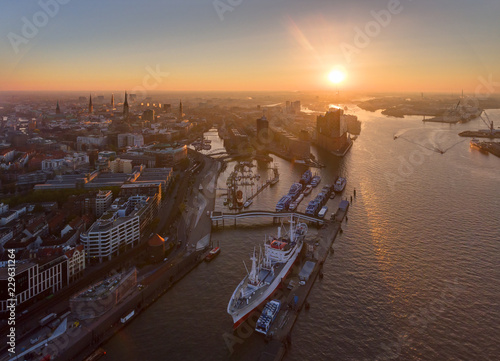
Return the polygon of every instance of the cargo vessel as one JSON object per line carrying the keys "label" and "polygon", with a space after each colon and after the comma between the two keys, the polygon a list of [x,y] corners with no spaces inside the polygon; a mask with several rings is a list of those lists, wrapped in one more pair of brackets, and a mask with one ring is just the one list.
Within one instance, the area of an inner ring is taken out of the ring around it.
{"label": "cargo vessel", "polygon": [[290,219],[290,224],[288,232],[282,236],[281,233],[282,227],[278,227],[278,237],[266,237],[264,244],[264,252],[257,255],[255,249],[251,258],[252,264],[251,270],[243,279],[236,288],[231,297],[226,310],[233,320],[233,328],[237,328],[251,315],[253,311],[267,300],[274,292],[288,274],[301,251],[308,229],[306,223],[299,223],[298,217],[292,216]]}

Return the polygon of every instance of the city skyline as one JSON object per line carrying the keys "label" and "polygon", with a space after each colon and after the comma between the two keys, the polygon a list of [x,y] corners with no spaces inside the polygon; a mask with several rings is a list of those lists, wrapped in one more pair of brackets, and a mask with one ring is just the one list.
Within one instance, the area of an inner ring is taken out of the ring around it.
{"label": "city skyline", "polygon": [[[0,29],[4,35],[0,41],[3,56],[0,62],[0,91],[81,91],[90,89],[101,92],[123,89],[133,90],[142,86],[151,91],[299,91],[332,90],[393,92],[397,91],[460,92],[474,93],[481,84],[496,83],[500,76],[495,64],[500,57],[500,50],[492,46],[500,28],[495,18],[500,8],[499,3],[484,0],[474,4],[445,0],[438,3],[403,1],[359,1],[349,4],[289,1],[199,1],[187,3],[182,1],[108,2],[88,1],[84,3],[72,1],[42,0],[5,4]],[[338,85],[329,82],[328,75],[335,69],[341,69],[348,77]]]}

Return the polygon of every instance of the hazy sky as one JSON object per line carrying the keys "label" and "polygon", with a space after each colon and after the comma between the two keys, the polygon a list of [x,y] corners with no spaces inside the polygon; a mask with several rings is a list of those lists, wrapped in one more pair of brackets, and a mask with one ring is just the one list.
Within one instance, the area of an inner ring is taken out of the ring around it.
{"label": "hazy sky", "polygon": [[[0,90],[81,90],[92,91],[132,89],[142,86],[157,90],[315,90],[336,88],[328,79],[328,73],[338,66],[349,75],[339,86],[343,89],[392,91],[401,90],[420,91],[473,92],[480,83],[479,77],[500,83],[500,2],[496,0],[400,0],[382,1],[377,0],[347,1],[319,0],[85,0],[55,0],[2,0],[0,15]],[[375,22],[374,12],[381,14],[383,25]]]}

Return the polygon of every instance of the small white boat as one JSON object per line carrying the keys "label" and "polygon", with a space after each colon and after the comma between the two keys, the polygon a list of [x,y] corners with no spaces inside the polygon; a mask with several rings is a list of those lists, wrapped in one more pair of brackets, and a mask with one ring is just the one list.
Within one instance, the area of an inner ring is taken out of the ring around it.
{"label": "small white boat", "polygon": [[313,188],[313,186],[311,185],[307,185],[304,190],[303,193],[305,195],[306,195],[310,194]]}
{"label": "small white boat", "polygon": [[334,191],[337,192],[342,192],[344,189],[346,185],[346,179],[342,177],[338,177],[338,178],[334,186]]}
{"label": "small white boat", "polygon": [[324,218],[328,210],[328,207],[327,206],[323,206],[319,212],[318,213],[318,217],[320,218]]}
{"label": "small white boat", "polygon": [[316,175],[312,178],[311,183],[312,187],[316,187],[321,181],[321,177],[318,175]]}
{"label": "small white boat", "polygon": [[248,200],[244,203],[243,207],[245,208],[248,208],[253,202],[253,200]]}

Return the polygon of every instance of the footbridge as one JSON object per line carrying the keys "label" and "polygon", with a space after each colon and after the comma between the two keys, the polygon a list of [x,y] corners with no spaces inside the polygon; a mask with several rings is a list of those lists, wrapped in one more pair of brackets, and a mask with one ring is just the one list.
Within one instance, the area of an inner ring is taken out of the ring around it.
{"label": "footbridge", "polygon": [[245,211],[234,213],[230,213],[218,212],[214,211],[210,213],[210,217],[213,225],[218,226],[219,222],[220,221],[224,227],[224,220],[234,220],[234,224],[236,225],[236,219],[257,218],[270,217],[273,219],[273,223],[279,222],[283,218],[289,218],[293,216],[298,219],[304,221],[309,221],[321,225],[325,223],[325,219],[305,214],[300,212],[276,212],[261,210],[253,210],[251,211]]}

